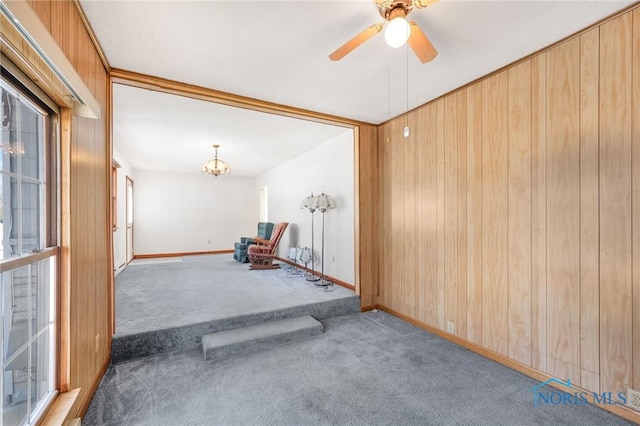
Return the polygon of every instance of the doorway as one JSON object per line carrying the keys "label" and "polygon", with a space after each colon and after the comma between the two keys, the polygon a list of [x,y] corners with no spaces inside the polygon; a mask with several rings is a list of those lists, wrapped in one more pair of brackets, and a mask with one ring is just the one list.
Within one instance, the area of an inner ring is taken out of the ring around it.
{"label": "doorway", "polygon": [[134,248],[133,237],[134,220],[133,217],[133,180],[128,176],[126,176],[126,264],[130,263],[133,259]]}

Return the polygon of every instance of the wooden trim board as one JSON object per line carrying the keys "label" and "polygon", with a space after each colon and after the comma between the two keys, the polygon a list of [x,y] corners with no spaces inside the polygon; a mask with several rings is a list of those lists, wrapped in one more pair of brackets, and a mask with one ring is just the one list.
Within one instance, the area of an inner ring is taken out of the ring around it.
{"label": "wooden trim board", "polygon": [[[306,272],[312,272],[314,276],[319,276],[323,275],[317,271],[312,271],[308,268],[306,268],[287,259],[282,258],[274,255],[274,258],[280,261],[292,266],[296,266]],[[325,274],[327,280],[355,292],[356,290],[355,285],[346,282],[330,276]]]}
{"label": "wooden trim board", "polygon": [[195,252],[188,252],[168,253],[146,254],[135,254],[133,257],[134,261],[136,259],[164,258],[169,257],[177,257],[199,255],[204,255],[229,254],[235,252],[231,249],[229,250],[201,251]]}
{"label": "wooden trim board", "polygon": [[327,124],[351,128],[367,123],[345,118],[261,100],[238,95],[204,87],[125,70],[113,68],[108,72],[114,83],[188,97],[251,110],[312,121]]}
{"label": "wooden trim board", "polygon": [[107,60],[101,45],[100,44],[94,31],[90,24],[82,7],[79,0],[72,0],[77,10],[79,16],[83,24],[100,59],[104,68],[108,72],[111,67]]}
{"label": "wooden trim board", "polygon": [[[99,386],[102,379],[106,373],[109,366],[111,362],[110,355],[110,350],[109,352],[109,356],[106,360],[92,384],[80,406],[80,408],[77,412],[79,416],[83,416],[87,411],[92,400]],[[74,406],[79,402],[76,398]]]}
{"label": "wooden trim board", "polygon": [[58,394],[56,398],[46,414],[40,426],[55,426],[64,424],[65,420],[71,412],[72,408],[75,404],[80,393],[80,387],[67,392]]}

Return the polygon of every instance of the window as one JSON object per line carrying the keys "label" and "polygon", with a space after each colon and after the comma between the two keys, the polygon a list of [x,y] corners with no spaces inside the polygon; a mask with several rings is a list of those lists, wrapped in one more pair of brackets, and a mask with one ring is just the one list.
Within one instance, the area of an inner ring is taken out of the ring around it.
{"label": "window", "polygon": [[3,69],[0,81],[1,97],[0,160],[0,305],[2,317],[0,332],[0,352],[2,371],[0,375],[0,398],[2,402],[2,425],[35,424],[48,404],[55,395],[56,385],[56,310],[57,272],[56,222],[55,137],[54,115]]}

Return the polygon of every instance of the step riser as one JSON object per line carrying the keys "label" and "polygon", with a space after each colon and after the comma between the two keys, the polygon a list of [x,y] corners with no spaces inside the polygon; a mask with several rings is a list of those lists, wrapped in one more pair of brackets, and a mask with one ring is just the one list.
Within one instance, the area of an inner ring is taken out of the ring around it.
{"label": "step riser", "polygon": [[201,336],[211,333],[295,317],[310,315],[318,320],[322,320],[360,312],[360,299],[356,296],[321,302],[280,310],[224,319],[181,327],[125,336],[116,336],[112,342],[112,363],[118,363],[174,351],[194,349],[201,347]]}
{"label": "step riser", "polygon": [[322,325],[318,323],[318,325],[313,327],[281,334],[251,341],[233,344],[227,346],[209,349],[203,348],[204,358],[207,360],[218,361],[235,356],[264,351],[275,348],[280,345],[322,334]]}

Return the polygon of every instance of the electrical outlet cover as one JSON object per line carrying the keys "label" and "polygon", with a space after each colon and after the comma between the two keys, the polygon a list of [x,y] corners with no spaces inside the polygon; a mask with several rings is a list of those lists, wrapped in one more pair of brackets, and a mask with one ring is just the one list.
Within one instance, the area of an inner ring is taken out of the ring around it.
{"label": "electrical outlet cover", "polygon": [[447,324],[447,332],[450,333],[455,333],[455,326],[453,322],[452,321],[448,321]]}
{"label": "electrical outlet cover", "polygon": [[627,399],[627,405],[631,408],[636,409],[634,410],[640,411],[640,392],[630,389],[628,390]]}

